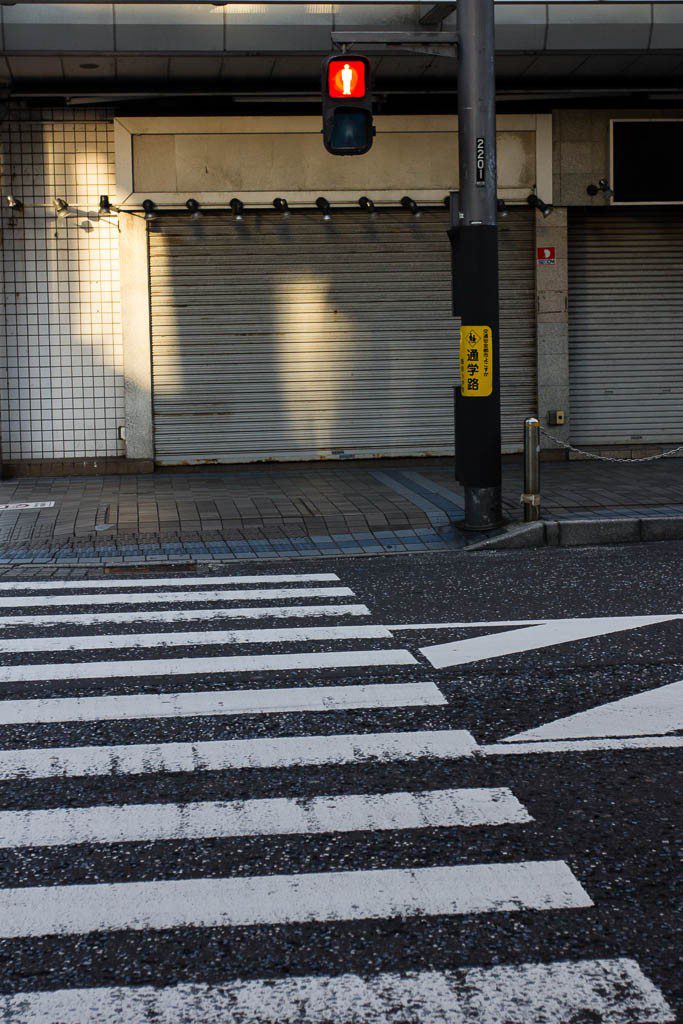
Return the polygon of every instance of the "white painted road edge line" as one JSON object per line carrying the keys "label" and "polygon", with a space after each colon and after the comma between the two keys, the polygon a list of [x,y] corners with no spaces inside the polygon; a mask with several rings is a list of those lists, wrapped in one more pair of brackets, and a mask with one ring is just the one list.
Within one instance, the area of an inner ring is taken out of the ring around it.
{"label": "white painted road edge line", "polygon": [[124,612],[82,613],[48,615],[0,616],[0,628],[40,628],[50,626],[103,626],[113,624],[125,624],[137,622],[152,622],[164,624],[230,619],[292,618],[358,616],[369,616],[372,612],[363,604],[319,604],[315,605],[257,606],[213,608],[135,610]]}
{"label": "white painted road edge line", "polygon": [[378,794],[323,796],[305,800],[282,798],[176,804],[142,804],[10,811],[0,812],[0,848],[7,849],[100,843],[148,842],[253,836],[296,835],[432,828],[490,826],[525,824],[534,820],[508,788],[472,788]]}
{"label": "white painted road edge line", "polygon": [[119,930],[163,930],[181,927],[231,927],[420,916],[585,908],[594,904],[564,861],[528,861],[407,869],[336,871],[319,873],[16,888],[0,889],[0,937],[11,938],[85,934]]}
{"label": "white painted road edge line", "polygon": [[281,599],[287,600],[300,597],[347,597],[354,596],[353,591],[347,587],[310,587],[266,588],[258,590],[233,590],[189,591],[166,593],[134,593],[63,595],[0,598],[0,608],[11,608],[84,606],[130,604],[146,605],[155,603],[174,604],[226,601],[259,601]]}
{"label": "white painted road edge line", "polygon": [[90,579],[75,581],[62,581],[58,580],[26,582],[0,582],[0,591],[84,590],[171,587],[219,586],[240,584],[326,582],[334,582],[339,580],[338,574],[330,573],[298,574],[273,574],[196,577],[182,576],[136,579]]}
{"label": "white painted road edge line", "polygon": [[367,977],[351,974],[332,976],[307,976],[274,980],[233,981],[214,985],[188,983],[169,987],[150,986],[64,990],[0,996],[0,1019],[6,1024],[146,1024],[186,1024],[191,1020],[208,1024],[360,1024],[415,1024],[417,1020],[433,1024],[570,1024],[588,1018],[606,1024],[632,1024],[635,1020],[654,1024],[674,1024],[675,1015],[660,992],[631,958],[567,962],[514,964],[440,972],[381,973]]}
{"label": "white painted road edge line", "polygon": [[392,634],[382,625],[346,625],[342,626],[264,628],[244,630],[225,630],[182,632],[169,632],[73,635],[53,637],[34,637],[18,639],[0,639],[0,654],[62,652],[116,649],[193,646],[287,643],[378,639],[392,639]]}
{"label": "white painted road edge line", "polygon": [[476,753],[487,756],[565,753],[577,753],[594,751],[658,749],[683,747],[683,735],[664,735],[660,736],[641,736],[621,738],[608,738],[577,740],[522,742],[506,742],[484,745],[477,748]]}
{"label": "white painted road edge line", "polygon": [[189,772],[331,764],[384,763],[425,758],[456,759],[473,755],[477,744],[468,732],[456,730],[428,730],[417,732],[392,732],[371,734],[345,734],[258,739],[108,746],[16,749],[0,751],[0,780],[38,778],[113,776],[156,774],[162,772]]}
{"label": "white painted road edge line", "polygon": [[57,698],[0,701],[0,726],[44,724],[62,722],[85,722],[283,713],[336,711],[340,710],[443,706],[448,702],[434,682],[348,685],[337,686],[204,691],[197,692],[109,695],[91,697]]}
{"label": "white painted road edge line", "polygon": [[301,652],[286,654],[124,660],[119,661],[33,664],[0,668],[0,683],[35,681],[77,680],[99,678],[104,679],[161,675],[179,676],[178,675],[318,669],[410,665],[417,664],[416,660],[409,651],[401,649],[359,650],[311,653]]}

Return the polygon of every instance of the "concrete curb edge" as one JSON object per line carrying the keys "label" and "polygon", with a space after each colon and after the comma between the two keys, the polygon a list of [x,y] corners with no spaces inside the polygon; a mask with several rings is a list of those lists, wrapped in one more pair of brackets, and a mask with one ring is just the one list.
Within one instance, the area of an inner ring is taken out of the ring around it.
{"label": "concrete curb edge", "polygon": [[533,523],[517,524],[507,528],[504,534],[467,545],[464,551],[471,552],[487,550],[508,550],[548,546],[559,547],[589,546],[662,541],[683,539],[683,516],[625,517],[561,520],[543,520]]}

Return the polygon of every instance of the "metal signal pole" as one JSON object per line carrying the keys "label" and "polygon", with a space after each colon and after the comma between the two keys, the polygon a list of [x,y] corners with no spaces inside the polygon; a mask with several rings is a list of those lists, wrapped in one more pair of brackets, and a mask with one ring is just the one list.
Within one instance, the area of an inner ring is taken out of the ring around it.
{"label": "metal signal pole", "polygon": [[502,522],[501,485],[501,458],[497,186],[494,18],[494,0],[458,0],[458,94],[460,193],[460,220],[454,234],[454,298],[462,323],[460,343],[461,388],[456,392],[457,476],[465,490],[465,527],[474,530],[493,529]]}

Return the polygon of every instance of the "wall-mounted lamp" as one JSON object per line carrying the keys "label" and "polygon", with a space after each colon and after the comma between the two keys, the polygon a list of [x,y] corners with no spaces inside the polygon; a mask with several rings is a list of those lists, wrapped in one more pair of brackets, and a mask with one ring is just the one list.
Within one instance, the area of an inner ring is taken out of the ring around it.
{"label": "wall-mounted lamp", "polygon": [[530,207],[539,211],[545,219],[547,218],[553,210],[552,204],[547,204],[538,196],[532,193],[527,198],[527,202]]}
{"label": "wall-mounted lamp", "polygon": [[408,210],[415,216],[419,216],[420,212],[417,202],[409,196],[404,196],[401,200],[400,204],[402,208]]}
{"label": "wall-mounted lamp", "polygon": [[185,205],[190,214],[192,220],[199,220],[203,215],[198,200],[191,198],[186,201]]}
{"label": "wall-mounted lamp", "polygon": [[14,212],[21,212],[23,209],[23,202],[10,193],[6,198],[7,204],[10,209]]}
{"label": "wall-mounted lamp", "polygon": [[288,201],[284,198],[280,197],[276,197],[273,201],[273,206],[275,210],[283,214],[283,216],[288,216],[290,212]]}
{"label": "wall-mounted lamp", "polygon": [[599,180],[598,185],[590,184],[586,190],[588,195],[592,197],[597,196],[601,191],[608,198],[613,197],[614,193],[609,184],[608,180],[603,178]]}
{"label": "wall-mounted lamp", "polygon": [[324,197],[317,197],[315,206],[323,213],[323,220],[327,221],[331,221],[331,203]]}
{"label": "wall-mounted lamp", "polygon": [[366,196],[360,197],[358,202],[361,209],[371,214],[376,213],[376,208],[375,204],[373,200]]}
{"label": "wall-mounted lamp", "polygon": [[234,198],[230,200],[229,206],[236,222],[243,222],[244,203],[238,198]]}
{"label": "wall-mounted lamp", "polygon": [[508,217],[509,211],[507,204],[504,199],[497,199],[497,208],[498,216],[503,219]]}
{"label": "wall-mounted lamp", "polygon": [[114,208],[110,200],[108,195],[101,195],[99,201],[99,205],[98,210],[99,214],[105,216],[110,214],[114,212]]}
{"label": "wall-mounted lamp", "polygon": [[70,211],[68,202],[62,198],[55,198],[53,201],[57,218],[59,219],[63,219],[69,216]]}
{"label": "wall-mounted lamp", "polygon": [[144,217],[145,221],[150,222],[157,219],[156,205],[154,201],[150,199],[145,199],[142,204],[142,207],[144,211]]}

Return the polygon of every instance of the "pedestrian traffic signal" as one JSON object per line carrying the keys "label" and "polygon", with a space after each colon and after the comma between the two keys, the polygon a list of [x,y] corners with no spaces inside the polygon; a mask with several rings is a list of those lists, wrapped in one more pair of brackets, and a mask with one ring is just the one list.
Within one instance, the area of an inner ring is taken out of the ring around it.
{"label": "pedestrian traffic signal", "polygon": [[323,138],[326,149],[334,155],[360,155],[368,152],[372,145],[375,133],[372,114],[371,71],[369,59],[357,56],[331,56],[324,62],[322,80],[323,106]]}

